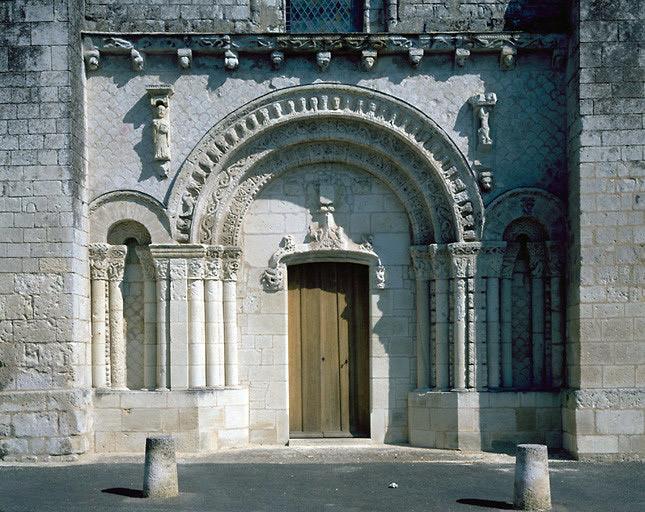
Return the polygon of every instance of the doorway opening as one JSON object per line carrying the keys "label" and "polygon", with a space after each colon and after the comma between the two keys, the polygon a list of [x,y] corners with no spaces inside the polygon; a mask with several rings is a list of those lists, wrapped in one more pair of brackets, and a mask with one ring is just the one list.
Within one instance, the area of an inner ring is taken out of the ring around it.
{"label": "doorway opening", "polygon": [[324,262],[288,266],[288,320],[289,372],[289,421],[291,438],[316,437],[370,437],[369,340],[369,273],[368,266],[350,263]]}

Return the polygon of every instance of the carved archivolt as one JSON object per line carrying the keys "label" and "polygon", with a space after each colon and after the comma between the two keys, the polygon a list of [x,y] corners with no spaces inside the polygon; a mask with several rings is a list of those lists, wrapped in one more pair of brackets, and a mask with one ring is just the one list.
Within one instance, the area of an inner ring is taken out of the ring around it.
{"label": "carved archivolt", "polygon": [[[395,171],[414,183],[425,203],[433,208],[424,215],[433,218],[436,236],[442,242],[476,240],[481,234],[483,204],[477,188],[476,179],[463,156],[440,127],[422,113],[395,98],[363,88],[333,84],[318,84],[286,89],[260,98],[227,117],[207,134],[189,156],[179,172],[169,203],[174,238],[180,242],[199,241],[203,236],[201,223],[205,215],[212,216],[216,225],[225,219],[220,207],[224,204],[232,210],[240,206],[228,198],[236,197],[238,187],[245,187],[252,196],[255,185],[248,178],[253,175],[259,176],[256,166],[269,157],[275,157],[286,145],[318,140],[347,142],[382,153],[398,163]],[[226,230],[215,225],[214,233]],[[447,223],[439,227],[442,218]]]}
{"label": "carved archivolt", "polygon": [[387,155],[373,150],[342,142],[337,141],[283,146],[284,151],[271,154],[257,163],[235,190],[233,197],[222,197],[219,189],[204,191],[210,195],[209,210],[201,217],[199,243],[210,243],[214,240],[225,240],[227,245],[240,245],[240,235],[244,216],[258,194],[269,182],[286,173],[305,167],[310,170],[322,164],[339,163],[346,169],[366,172],[374,176],[388,186],[397,196],[407,210],[415,240],[426,241],[433,240],[433,232],[440,229],[449,232],[452,227],[450,216],[444,213],[448,208],[437,209],[437,222],[428,214],[432,208],[418,185],[398,170],[397,163],[392,161]]}
{"label": "carved archivolt", "polygon": [[561,202],[553,195],[543,190],[535,188],[520,188],[508,192],[495,199],[486,209],[486,223],[484,229],[483,240],[500,241],[504,240],[504,232],[511,223],[522,218],[532,218],[539,222],[546,231],[547,238],[553,241],[564,240],[566,231],[566,219]]}

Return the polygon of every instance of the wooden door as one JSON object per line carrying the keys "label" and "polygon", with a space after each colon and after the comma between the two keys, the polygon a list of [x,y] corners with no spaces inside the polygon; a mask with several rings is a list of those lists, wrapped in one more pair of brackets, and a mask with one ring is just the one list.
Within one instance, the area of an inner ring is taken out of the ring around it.
{"label": "wooden door", "polygon": [[343,263],[318,263],[288,266],[289,339],[289,412],[291,437],[343,437],[348,436],[369,437],[369,367],[368,268],[362,265]]}

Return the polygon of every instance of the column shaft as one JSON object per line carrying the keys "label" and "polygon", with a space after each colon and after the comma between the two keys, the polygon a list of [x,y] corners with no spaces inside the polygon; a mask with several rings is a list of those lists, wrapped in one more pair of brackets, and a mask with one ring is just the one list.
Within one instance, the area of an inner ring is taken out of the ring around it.
{"label": "column shaft", "polygon": [[156,357],[156,352],[157,348],[156,343],[156,310],[157,306],[156,293],[156,287],[154,277],[146,273],[144,284],[144,387],[147,389],[155,389],[156,385],[156,368],[157,364]]}
{"label": "column shaft", "polygon": [[448,293],[449,287],[449,280],[444,277],[438,277],[435,281],[435,324],[436,334],[435,338],[436,348],[436,363],[435,367],[436,375],[436,385],[438,389],[444,390],[450,388],[449,361],[449,297]]}
{"label": "column shaft", "polygon": [[454,351],[453,358],[453,372],[454,378],[453,387],[456,389],[465,389],[466,385],[466,320],[466,279],[458,277],[453,280],[454,284],[454,321],[453,325],[454,331],[454,342],[453,347]]}
{"label": "column shaft", "polygon": [[488,388],[498,388],[500,385],[500,315],[499,278],[495,277],[488,277],[486,280],[486,331],[487,353],[488,383]]}
{"label": "column shaft", "polygon": [[91,286],[92,335],[92,370],[93,386],[96,388],[103,388],[107,387],[106,346],[106,332],[105,299],[106,291],[105,280],[97,279],[92,279]]}
{"label": "column shaft", "polygon": [[168,310],[167,312],[168,303],[167,299],[168,287],[167,277],[166,273],[159,275],[158,271],[156,286],[156,305],[157,309],[156,318],[156,341],[157,345],[156,356],[156,385],[157,389],[166,389],[168,385],[167,374],[168,361],[167,356],[167,332]]}
{"label": "column shaft", "polygon": [[417,295],[416,300],[417,306],[416,317],[417,330],[416,328],[417,346],[417,388],[422,389],[430,387],[430,344],[429,305],[429,283],[426,276],[422,276],[417,275],[416,282],[416,289]]}
{"label": "column shaft", "polygon": [[225,369],[224,364],[225,358],[224,349],[222,289],[222,281],[210,279],[205,281],[205,317],[206,347],[206,370],[207,386],[223,386],[225,383]]}
{"label": "column shaft", "polygon": [[239,384],[238,357],[238,336],[237,319],[236,296],[236,281],[223,281],[223,319],[225,352],[225,382],[227,386],[234,386]]}
{"label": "column shaft", "polygon": [[109,314],[110,336],[110,357],[111,367],[112,387],[116,389],[127,389],[126,349],[124,332],[123,305],[123,298],[120,286],[122,279],[113,279],[109,280]]}
{"label": "column shaft", "polygon": [[545,353],[544,346],[544,284],[542,276],[538,275],[531,278],[531,295],[532,321],[531,325],[532,335],[532,350],[533,368],[532,382],[534,386],[540,386],[544,384],[543,376],[544,374],[544,357]]}
{"label": "column shaft", "polygon": [[188,305],[190,322],[189,327],[189,387],[204,387],[206,384],[206,353],[204,331],[204,283],[202,279],[194,279],[189,281],[188,292],[188,297],[189,301]]}
{"label": "column shaft", "polygon": [[512,376],[512,281],[510,277],[503,277],[502,282],[501,302],[502,304],[501,313],[502,323],[501,327],[502,343],[502,373],[503,377],[502,381],[503,387],[508,388],[513,387]]}
{"label": "column shaft", "polygon": [[551,386],[556,387],[560,387],[562,383],[563,349],[561,301],[561,280],[559,276],[551,276],[551,335],[552,379]]}

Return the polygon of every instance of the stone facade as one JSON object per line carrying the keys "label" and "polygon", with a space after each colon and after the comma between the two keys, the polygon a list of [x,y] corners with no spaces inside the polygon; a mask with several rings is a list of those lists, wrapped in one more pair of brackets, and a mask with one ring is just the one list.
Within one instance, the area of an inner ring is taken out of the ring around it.
{"label": "stone facade", "polygon": [[288,265],[342,260],[369,267],[369,344],[370,434],[373,442],[408,442],[416,446],[473,450],[508,450],[518,442],[540,442],[580,457],[641,457],[644,451],[643,298],[643,69],[637,55],[643,40],[641,2],[558,1],[368,1],[361,4],[363,34],[286,34],[286,3],[268,0],[192,1],[21,0],[0,3],[0,397],[0,459],[71,458],[87,453],[142,452],[147,433],[175,433],[180,452],[202,452],[251,444],[284,444],[289,442]]}

